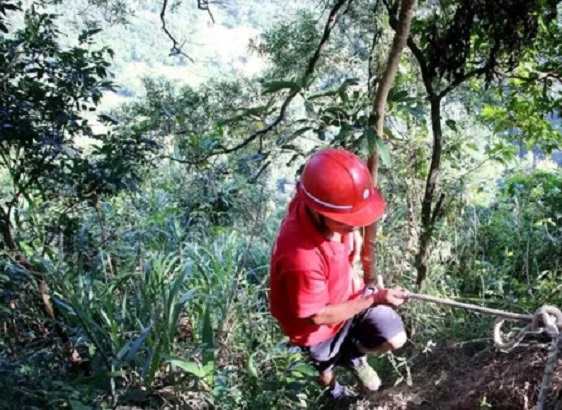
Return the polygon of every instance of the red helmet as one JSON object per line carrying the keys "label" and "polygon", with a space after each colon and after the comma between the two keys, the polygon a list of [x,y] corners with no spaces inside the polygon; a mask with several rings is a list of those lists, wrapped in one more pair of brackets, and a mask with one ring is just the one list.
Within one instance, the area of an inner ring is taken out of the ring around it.
{"label": "red helmet", "polygon": [[385,204],[384,200],[378,191],[373,187],[371,175],[365,163],[357,156],[345,150],[329,148],[319,151],[310,157],[305,166],[301,176],[300,182],[297,187],[298,194],[311,209],[329,218],[341,223],[352,226],[368,226],[380,218],[384,212]]}

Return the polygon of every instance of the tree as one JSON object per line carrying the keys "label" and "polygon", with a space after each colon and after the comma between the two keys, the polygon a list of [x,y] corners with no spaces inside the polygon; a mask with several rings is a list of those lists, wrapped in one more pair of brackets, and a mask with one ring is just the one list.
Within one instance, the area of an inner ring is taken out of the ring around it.
{"label": "tree", "polygon": [[[416,9],[416,0],[402,0],[400,6],[400,10],[393,43],[389,53],[388,60],[377,89],[373,103],[373,111],[376,122],[374,129],[378,139],[383,139],[384,131],[384,124],[387,99],[394,82],[401,56],[409,35],[411,22]],[[376,222],[367,227],[365,231],[365,238],[361,255],[365,278],[366,281],[375,279],[376,275]],[[379,153],[380,148],[372,150],[369,155],[368,162],[368,166],[372,176],[374,186],[377,187],[378,183]]]}
{"label": "tree", "polygon": [[[95,111],[104,91],[113,90],[113,84],[108,79],[109,58],[113,54],[109,48],[91,49],[91,38],[98,30],[87,30],[79,36],[80,45],[64,50],[58,46],[55,16],[31,8],[25,12],[25,27],[0,41],[0,73],[2,80],[0,95],[0,170],[8,175],[8,185],[4,190],[0,204],[0,228],[3,246],[12,249],[18,248],[13,235],[13,222],[19,222],[17,215],[23,199],[29,202],[38,200],[47,201],[58,198],[68,201],[89,201],[94,204],[101,195],[113,193],[127,186],[138,177],[133,165],[146,159],[146,155],[154,148],[154,142],[137,133],[94,134],[86,113]],[[87,156],[85,146],[77,141],[78,136],[89,138],[93,143]],[[114,122],[109,116],[102,116],[103,121]]]}
{"label": "tree", "polygon": [[[427,276],[430,241],[435,224],[441,214],[445,197],[444,193],[438,194],[438,183],[443,143],[441,108],[443,99],[461,85],[473,79],[482,79],[488,85],[498,78],[497,74],[501,72],[511,72],[519,66],[526,52],[537,45],[538,34],[541,24],[547,25],[555,19],[557,2],[552,0],[544,2],[532,0],[504,1],[497,2],[461,0],[457,2],[443,2],[439,4],[425,4],[426,10],[425,17],[417,20],[412,27],[412,35],[407,39],[408,46],[418,64],[430,107],[433,138],[433,147],[421,212],[421,232],[418,252],[416,256],[417,283],[420,287]],[[397,16],[398,2],[383,0],[390,17],[390,26],[395,30],[399,28]]]}

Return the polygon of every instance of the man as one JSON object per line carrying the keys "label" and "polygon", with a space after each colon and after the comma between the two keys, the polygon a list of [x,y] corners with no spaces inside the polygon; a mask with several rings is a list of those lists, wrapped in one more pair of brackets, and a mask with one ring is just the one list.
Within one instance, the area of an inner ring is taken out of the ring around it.
{"label": "man", "polygon": [[270,310],[291,343],[307,353],[319,373],[319,381],[326,389],[330,398],[339,399],[347,395],[347,390],[335,379],[334,368],[339,365],[350,369],[363,388],[369,393],[379,389],[381,382],[376,372],[367,363],[365,354],[386,352],[401,347],[406,341],[403,323],[394,309],[402,304],[407,295],[406,291],[398,289],[378,289],[364,284],[352,271],[352,261],[359,251],[359,228],[373,223],[383,215],[385,202],[373,186],[370,174],[365,164],[359,157],[342,149],[326,149],[318,152],[309,159],[297,184],[297,191],[288,208],[288,212],[282,223],[272,253]]}

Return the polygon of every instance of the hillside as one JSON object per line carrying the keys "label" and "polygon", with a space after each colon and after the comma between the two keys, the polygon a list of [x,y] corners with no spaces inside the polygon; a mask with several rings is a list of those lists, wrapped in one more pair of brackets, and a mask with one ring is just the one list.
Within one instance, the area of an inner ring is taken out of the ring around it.
{"label": "hillside", "polygon": [[126,22],[121,23],[109,22],[103,5],[97,7],[90,5],[89,0],[77,0],[52,7],[51,10],[60,15],[60,27],[70,41],[77,31],[90,25],[103,29],[96,37],[97,44],[111,47],[115,53],[112,65],[114,80],[119,86],[118,95],[106,95],[102,108],[116,107],[130,97],[141,97],[144,91],[143,78],[160,78],[180,83],[195,86],[210,80],[217,80],[239,76],[251,76],[260,74],[267,62],[248,50],[250,41],[258,39],[261,33],[282,19],[290,19],[303,7],[299,1],[269,1],[265,3],[251,0],[236,0],[209,5],[212,15],[197,8],[196,4],[181,2],[168,4],[165,14],[166,27],[186,55],[172,55],[173,42],[162,29],[161,13],[162,9],[162,0],[141,0],[125,16]]}

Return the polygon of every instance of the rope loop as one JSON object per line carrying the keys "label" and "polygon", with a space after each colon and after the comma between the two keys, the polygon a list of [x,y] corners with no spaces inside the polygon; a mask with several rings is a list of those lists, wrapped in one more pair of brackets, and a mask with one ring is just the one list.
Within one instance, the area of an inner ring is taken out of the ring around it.
{"label": "rope loop", "polygon": [[501,317],[495,320],[493,333],[495,346],[503,351],[508,351],[516,347],[524,338],[528,333],[547,332],[551,338],[556,338],[562,329],[562,311],[555,306],[545,305],[535,311],[529,324],[514,334],[510,332],[505,339],[500,330],[506,319]]}

